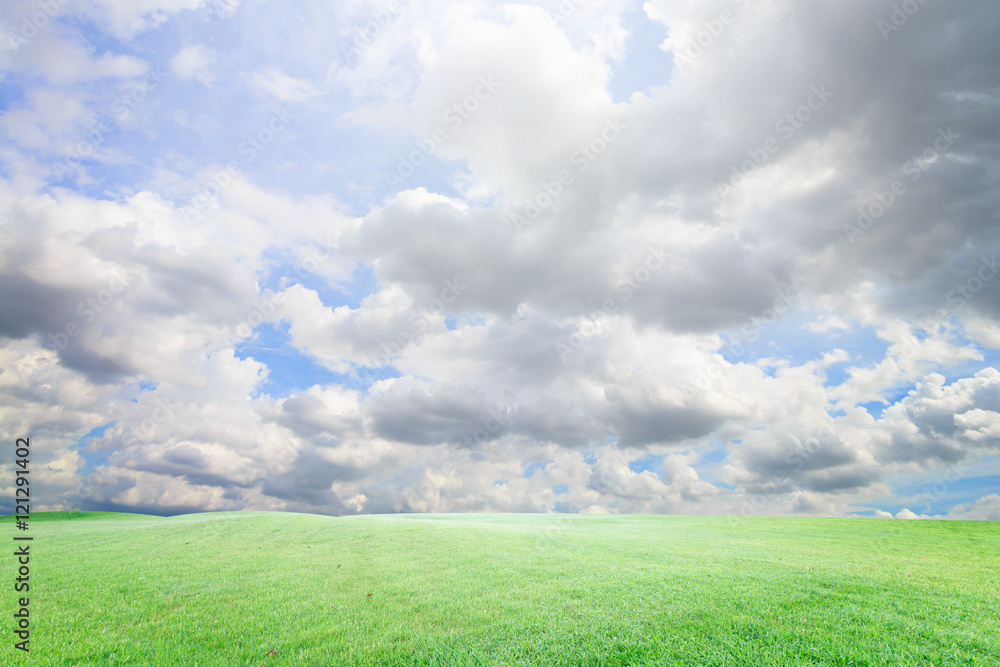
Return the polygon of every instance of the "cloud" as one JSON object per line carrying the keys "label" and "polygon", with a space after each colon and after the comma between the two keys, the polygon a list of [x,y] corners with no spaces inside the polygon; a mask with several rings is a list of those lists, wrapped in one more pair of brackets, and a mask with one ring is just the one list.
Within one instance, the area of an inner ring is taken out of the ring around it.
{"label": "cloud", "polygon": [[[392,440],[414,444],[461,443],[480,443],[497,438],[504,430],[504,418],[501,411],[487,403],[486,399],[473,389],[446,382],[435,386],[432,392],[406,379],[399,381],[388,380],[381,383],[386,387],[369,399],[368,412],[371,419],[371,428],[374,435]],[[477,430],[483,432],[481,438],[476,435]]]}
{"label": "cloud", "polygon": [[1000,495],[992,494],[978,499],[975,503],[967,504],[957,505],[949,510],[946,518],[953,519],[973,520],[982,521],[1000,521]]}
{"label": "cloud", "polygon": [[361,408],[357,395],[353,392],[333,387],[326,390],[316,385],[301,393],[276,402],[275,420],[299,435],[317,444],[336,446],[343,443],[345,439],[362,437],[364,432]]}
{"label": "cloud", "polygon": [[[74,5],[0,58],[11,95],[3,106],[0,193],[0,410],[8,437],[37,436],[45,505],[174,511],[257,508],[334,513],[424,511],[542,511],[850,515],[860,507],[919,507],[900,494],[910,476],[958,462],[971,478],[991,472],[1000,442],[1000,314],[996,121],[997,11],[985,0],[932,3],[886,40],[877,23],[891,12],[892,0],[808,6],[782,0],[647,1],[640,12],[621,0],[574,4],[422,3],[380,13],[363,3],[280,12],[264,3],[93,0]],[[948,499],[934,517],[994,518],[995,497]],[[611,95],[615,76],[637,58],[640,66],[632,96]],[[14,31],[32,3],[10,3],[0,17]],[[667,37],[657,48],[639,38],[650,31]],[[288,131],[268,125],[279,108]]]}
{"label": "cloud", "polygon": [[105,26],[110,33],[121,39],[130,39],[140,33],[159,27],[173,15],[184,10],[194,10],[211,3],[205,0],[87,0],[82,11]]}
{"label": "cloud", "polygon": [[33,39],[32,48],[23,48],[15,52],[10,68],[17,71],[42,75],[51,84],[57,86],[109,79],[131,79],[145,74],[149,67],[148,63],[134,55],[113,53],[109,50],[96,56],[94,47],[88,45],[76,36],[64,35],[54,30],[42,31]]}
{"label": "cloud", "polygon": [[215,57],[213,53],[204,47],[199,45],[184,46],[171,60],[170,65],[171,71],[181,80],[196,80],[205,86],[210,86],[215,81],[215,77],[210,68]]}
{"label": "cloud", "polygon": [[312,84],[307,81],[292,77],[272,66],[259,71],[246,75],[249,85],[258,92],[282,102],[303,102],[319,95],[320,91]]}
{"label": "cloud", "polygon": [[936,460],[948,463],[962,460],[977,454],[996,451],[1000,445],[996,425],[1000,415],[1000,372],[993,368],[985,368],[970,378],[964,378],[947,385],[942,375],[934,373],[921,382],[902,401],[884,410],[883,421],[892,437],[880,447],[879,456],[884,461],[915,461],[922,462]]}

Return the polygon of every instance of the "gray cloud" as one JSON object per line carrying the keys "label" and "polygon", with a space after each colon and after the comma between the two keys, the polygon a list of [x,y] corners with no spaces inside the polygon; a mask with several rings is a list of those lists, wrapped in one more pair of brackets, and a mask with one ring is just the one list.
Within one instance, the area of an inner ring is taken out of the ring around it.
{"label": "gray cloud", "polygon": [[[643,73],[652,84],[616,103],[607,88],[629,42],[626,2],[600,0],[555,26],[538,6],[429,5],[397,17],[350,63],[327,52],[321,29],[302,50],[272,37],[302,32],[293,20],[242,7],[243,24],[275,63],[264,75],[218,51],[211,75],[236,87],[197,87],[228,122],[207,118],[190,99],[189,81],[171,81],[67,180],[53,181],[46,166],[61,144],[75,142],[141,64],[127,38],[157,25],[168,35],[190,34],[187,14],[136,12],[114,2],[99,23],[120,40],[90,79],[79,74],[85,36],[69,24],[38,38],[46,58],[25,49],[0,56],[0,67],[29,86],[0,116],[0,128],[11,140],[0,185],[0,401],[8,436],[30,433],[44,442],[38,461],[53,508],[85,478],[84,497],[93,507],[172,511],[251,508],[339,513],[425,511],[733,512],[764,496],[766,512],[845,515],[854,503],[886,497],[901,474],[951,461],[991,467],[1000,439],[1000,373],[992,368],[1000,341],[1000,239],[999,13],[991,0],[925,3],[899,30],[884,32],[894,0],[806,4],[783,0],[745,2],[737,20],[687,63],[684,51],[728,0],[650,0],[643,11],[661,27],[675,60],[669,71]],[[194,221],[179,209],[232,155],[249,129],[241,119],[271,112],[277,81],[309,92],[278,144],[248,161]],[[241,358],[239,343],[261,323],[287,328],[294,354]],[[448,135],[394,193],[381,193],[398,160],[443,125]],[[788,291],[798,295],[739,356],[724,347],[724,337],[761,318]],[[500,84],[455,126],[445,113],[476,90],[484,76]],[[990,497],[954,509],[953,517],[994,517]],[[322,368],[364,378],[355,385],[317,384]],[[915,387],[875,419],[862,405],[894,394]],[[341,25],[313,7],[314,25]],[[291,373],[307,390],[281,388]],[[80,445],[82,435],[109,424],[105,432]]]}

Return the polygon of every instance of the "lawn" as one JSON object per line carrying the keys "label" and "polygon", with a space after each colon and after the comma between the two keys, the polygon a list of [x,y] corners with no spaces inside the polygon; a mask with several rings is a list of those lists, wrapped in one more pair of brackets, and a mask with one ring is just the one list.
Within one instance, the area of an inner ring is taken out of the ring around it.
{"label": "lawn", "polygon": [[[0,602],[7,627],[0,664],[75,665],[595,665],[807,665],[902,666],[1000,665],[1000,523],[896,520],[565,515],[420,515],[337,517],[271,513],[210,513],[167,518],[87,512],[31,516],[31,657],[13,649],[14,561],[8,554]],[[1,518],[9,536],[15,532],[11,517]]]}

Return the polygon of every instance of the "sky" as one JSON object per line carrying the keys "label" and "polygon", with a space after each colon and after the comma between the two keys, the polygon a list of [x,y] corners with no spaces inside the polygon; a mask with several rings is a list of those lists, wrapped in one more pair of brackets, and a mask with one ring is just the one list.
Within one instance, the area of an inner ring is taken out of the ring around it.
{"label": "sky", "polygon": [[14,511],[14,441],[30,436],[32,511],[88,509],[161,514],[243,509],[346,514],[416,512],[549,512],[1000,519],[1000,9],[994,0],[546,0],[531,3],[475,1],[9,0],[0,5],[0,427],[0,512]]}

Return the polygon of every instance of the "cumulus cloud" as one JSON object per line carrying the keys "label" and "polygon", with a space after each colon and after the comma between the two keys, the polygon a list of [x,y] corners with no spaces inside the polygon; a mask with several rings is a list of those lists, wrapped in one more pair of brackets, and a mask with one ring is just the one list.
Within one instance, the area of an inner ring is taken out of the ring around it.
{"label": "cumulus cloud", "polygon": [[975,454],[996,451],[1000,443],[996,429],[997,421],[1000,417],[1000,372],[993,368],[986,368],[970,378],[960,379],[947,386],[942,375],[934,373],[921,382],[901,401],[885,410],[883,420],[892,438],[881,447],[880,458],[886,461],[926,461],[934,459],[947,463],[958,461]]}
{"label": "cumulus cloud", "polygon": [[195,79],[205,86],[209,86],[215,81],[215,77],[212,73],[210,67],[214,58],[214,54],[201,45],[190,45],[182,48],[170,61],[171,71],[182,80]]}
{"label": "cumulus cloud", "polygon": [[947,518],[954,519],[985,521],[1000,521],[1000,495],[995,494],[991,494],[978,499],[975,503],[956,505],[947,513]]}
{"label": "cumulus cloud", "polygon": [[[961,463],[969,477],[984,476],[1000,455],[1000,304],[997,226],[997,10],[985,0],[925,4],[905,26],[885,32],[890,0],[806,6],[786,0],[647,1],[640,12],[621,0],[586,3],[410,3],[399,13],[356,3],[277,14],[259,3],[150,0],[134,3],[95,1],[74,5],[1,55],[11,94],[0,115],[8,146],[0,151],[0,409],[6,437],[36,437],[46,508],[81,506],[161,512],[254,508],[334,513],[429,511],[539,511],[850,515],[862,507],[901,507],[894,517],[997,519],[995,494],[931,510],[897,494],[907,476]],[[14,31],[31,3],[10,3],[0,17]],[[635,40],[645,30],[663,34],[654,47]],[[627,95],[611,94],[630,79],[642,83]]]}

